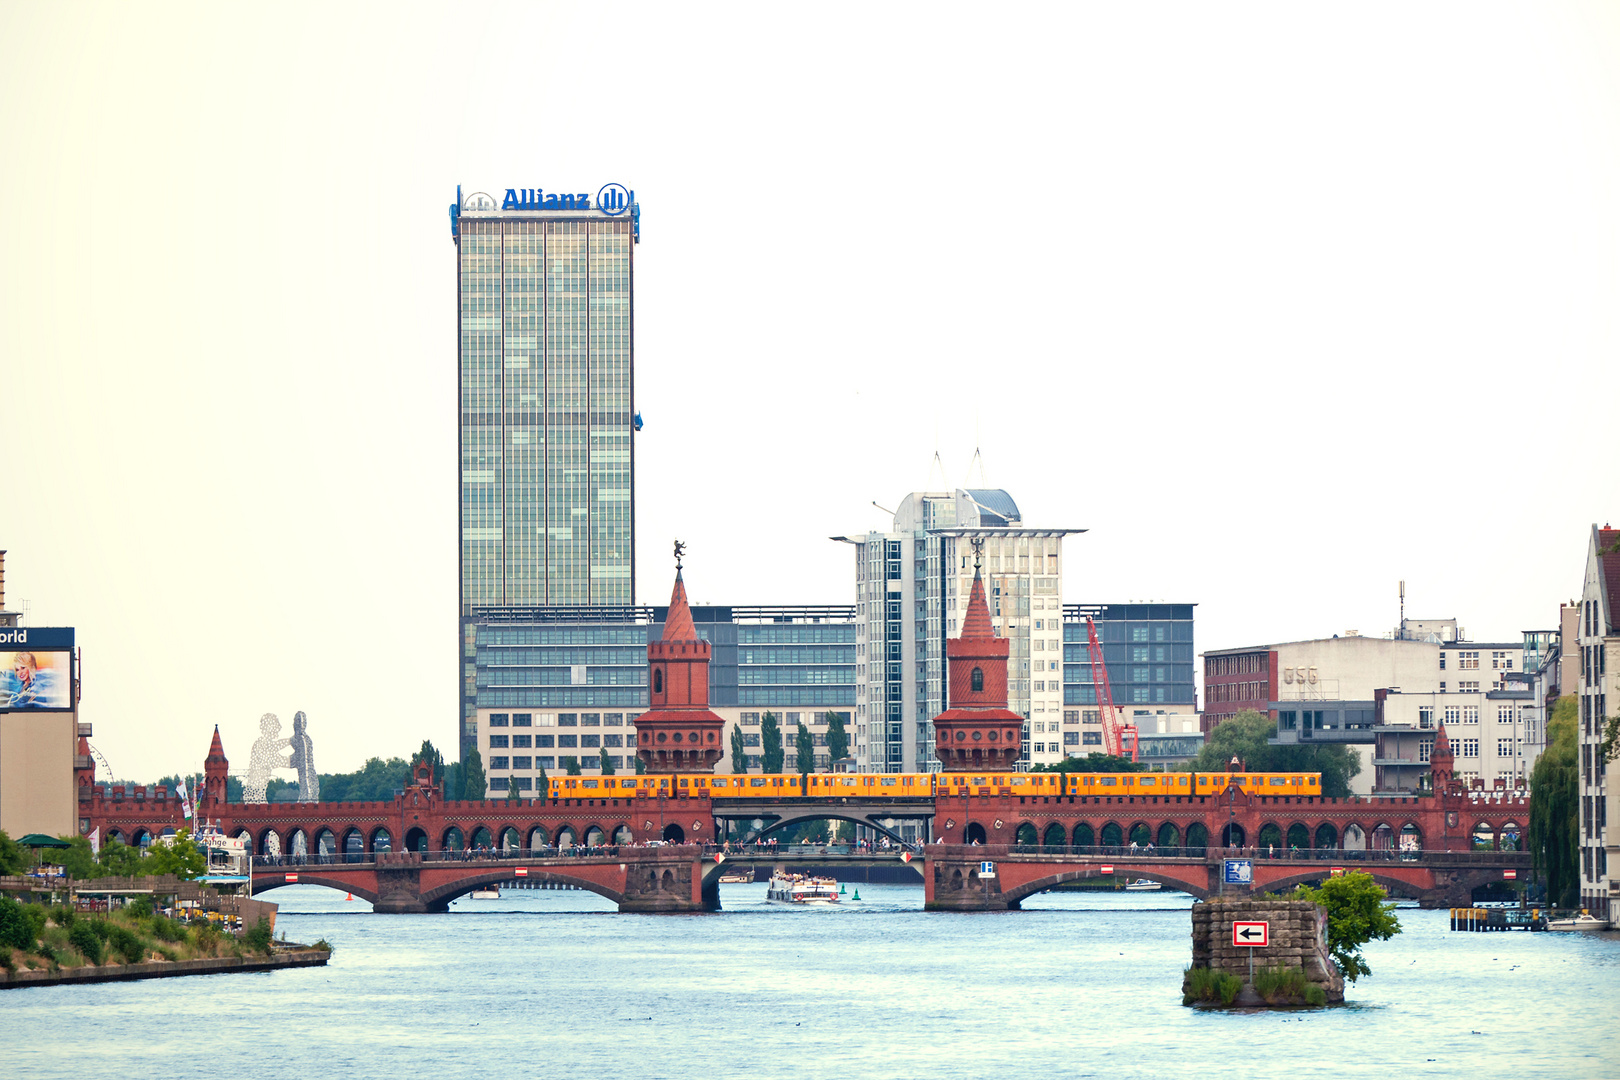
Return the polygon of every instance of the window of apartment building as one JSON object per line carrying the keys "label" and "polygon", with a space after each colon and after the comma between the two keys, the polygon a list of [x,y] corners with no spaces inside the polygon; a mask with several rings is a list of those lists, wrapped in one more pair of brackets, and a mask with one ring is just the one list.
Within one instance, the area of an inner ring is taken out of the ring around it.
{"label": "window of apartment building", "polygon": [[623,746],[623,736],[620,734],[609,733],[602,736],[603,746],[617,748]]}
{"label": "window of apartment building", "polygon": [[1492,667],[1503,670],[1513,670],[1513,659],[1510,653],[1503,651],[1492,653]]}
{"label": "window of apartment building", "polygon": [[1464,706],[1462,709],[1462,724],[1478,724],[1480,717],[1480,710],[1478,706]]}
{"label": "window of apartment building", "polygon": [[760,714],[756,712],[744,712],[739,714],[739,723],[743,726],[760,726]]}
{"label": "window of apartment building", "polygon": [[1145,642],[1149,640],[1149,635],[1148,628],[1144,627],[1133,627],[1131,630],[1131,641],[1136,642]]}
{"label": "window of apartment building", "polygon": [[1146,646],[1133,646],[1131,652],[1131,658],[1133,663],[1144,663],[1149,661],[1150,657],[1150,649]]}
{"label": "window of apartment building", "polygon": [[489,789],[493,791],[505,791],[509,790],[510,782],[509,778],[505,777],[492,777],[487,781]]}
{"label": "window of apartment building", "polygon": [[513,727],[533,727],[533,714],[525,713],[512,715]]}
{"label": "window of apartment building", "polygon": [[1426,739],[1420,741],[1418,749],[1418,758],[1420,762],[1426,763],[1430,761],[1434,740],[1432,739]]}
{"label": "window of apartment building", "polygon": [[578,737],[576,734],[560,734],[557,738],[557,744],[558,748],[579,748]]}
{"label": "window of apartment building", "polygon": [[1077,731],[1071,731],[1063,733],[1063,744],[1066,746],[1075,746],[1079,745],[1081,732]]}
{"label": "window of apartment building", "polygon": [[1439,654],[1439,667],[1441,670],[1445,670],[1447,666],[1447,656],[1446,652],[1442,651]]}
{"label": "window of apartment building", "polygon": [[1498,718],[1499,722],[1509,723],[1513,722],[1515,715],[1514,706],[1498,706]]}
{"label": "window of apartment building", "polygon": [[1458,750],[1456,756],[1467,758],[1477,758],[1479,754],[1479,740],[1474,738],[1457,739]]}
{"label": "window of apartment building", "polygon": [[619,713],[607,713],[602,715],[603,726],[621,727],[625,725],[624,715]]}
{"label": "window of apartment building", "polygon": [[1081,717],[1083,723],[1090,724],[1101,724],[1100,714],[1100,710],[1082,710]]}
{"label": "window of apartment building", "polygon": [[513,735],[511,744],[512,748],[532,748],[532,735],[525,734],[517,735]]}
{"label": "window of apartment building", "polygon": [[498,756],[492,755],[490,759],[490,769],[506,769],[510,768],[508,756]]}
{"label": "window of apartment building", "polygon": [[537,768],[551,770],[556,768],[556,760],[554,756],[537,756],[535,760]]}
{"label": "window of apartment building", "polygon": [[1434,708],[1431,706],[1419,707],[1419,723],[1420,727],[1434,727]]}
{"label": "window of apartment building", "polygon": [[1476,679],[1472,681],[1459,681],[1458,687],[1458,691],[1462,693],[1475,693],[1479,692],[1480,684]]}
{"label": "window of apartment building", "polygon": [[578,715],[571,713],[560,713],[558,716],[558,726],[565,727],[578,727]]}
{"label": "window of apartment building", "polygon": [[531,756],[514,755],[512,758],[512,768],[519,770],[527,770],[533,767],[532,763],[533,759]]}
{"label": "window of apartment building", "polygon": [[1460,706],[1447,705],[1444,709],[1444,722],[1448,724],[1457,724],[1461,722],[1461,710]]}
{"label": "window of apartment building", "polygon": [[1479,651],[1464,651],[1458,653],[1458,668],[1464,670],[1475,670],[1479,668]]}
{"label": "window of apartment building", "polygon": [[1091,732],[1082,732],[1082,745],[1101,745],[1102,741],[1102,736],[1101,732]]}
{"label": "window of apartment building", "polygon": [[1063,722],[1066,724],[1075,724],[1079,722],[1079,710],[1065,710],[1063,714]]}
{"label": "window of apartment building", "polygon": [[600,749],[600,734],[584,734],[580,736],[580,748]]}
{"label": "window of apartment building", "polygon": [[499,713],[491,713],[488,718],[488,726],[493,727],[505,727],[509,725],[509,714]]}
{"label": "window of apartment building", "polygon": [[490,734],[488,740],[488,744],[490,748],[508,748],[509,744],[509,737],[505,734],[500,735]]}
{"label": "window of apartment building", "polygon": [[1514,739],[1510,738],[1498,738],[1497,756],[1509,758],[1513,757],[1515,752]]}
{"label": "window of apartment building", "polygon": [[535,735],[535,748],[554,748],[555,742],[555,736],[549,734]]}

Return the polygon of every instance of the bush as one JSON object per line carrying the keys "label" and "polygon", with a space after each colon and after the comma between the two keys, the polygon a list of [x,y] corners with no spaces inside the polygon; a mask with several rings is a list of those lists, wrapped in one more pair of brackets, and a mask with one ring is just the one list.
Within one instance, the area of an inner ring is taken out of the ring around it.
{"label": "bush", "polygon": [[109,926],[108,943],[112,951],[123,957],[126,963],[138,963],[145,959],[146,953],[145,943],[136,935],[125,927],[114,924]]}
{"label": "bush", "polygon": [[101,965],[103,954],[102,939],[96,932],[91,920],[76,920],[69,933],[70,943],[92,964]]}
{"label": "bush", "polygon": [[1259,969],[1254,976],[1253,985],[1257,993],[1268,1002],[1304,998],[1306,988],[1309,984],[1305,972],[1300,968],[1276,966]]}
{"label": "bush", "polygon": [[45,930],[47,919],[47,910],[41,905],[31,903],[19,905],[24,916],[28,923],[31,935],[30,942],[42,936]]}
{"label": "bush", "polygon": [[1194,968],[1185,970],[1186,984],[1183,1004],[1190,1004],[1196,1001],[1214,1001],[1218,999],[1222,1004],[1231,1004],[1241,990],[1243,983],[1238,977],[1218,972],[1208,968]]}
{"label": "bush", "polygon": [[269,955],[273,939],[273,931],[268,917],[262,915],[254,925],[244,933],[243,940],[245,944],[256,951]]}
{"label": "bush", "polygon": [[195,933],[195,943],[201,955],[208,956],[215,955],[221,940],[218,930],[209,924],[197,929]]}
{"label": "bush", "polygon": [[185,941],[187,936],[186,928],[176,921],[160,915],[154,915],[150,922],[150,927],[153,934],[160,942],[176,943]]}
{"label": "bush", "polygon": [[1306,987],[1304,995],[1307,1004],[1314,1006],[1325,1006],[1327,1002],[1327,996],[1325,990],[1321,987],[1313,984]]}
{"label": "bush", "polygon": [[127,913],[138,919],[149,918],[153,915],[153,906],[151,898],[147,896],[141,896],[136,898],[127,905],[125,909]]}
{"label": "bush", "polygon": [[23,908],[12,897],[0,895],[0,951],[6,951],[13,948],[27,950],[32,948],[37,937]]}
{"label": "bush", "polygon": [[48,913],[50,920],[61,926],[73,927],[75,919],[75,910],[69,905],[57,905],[49,908]]}

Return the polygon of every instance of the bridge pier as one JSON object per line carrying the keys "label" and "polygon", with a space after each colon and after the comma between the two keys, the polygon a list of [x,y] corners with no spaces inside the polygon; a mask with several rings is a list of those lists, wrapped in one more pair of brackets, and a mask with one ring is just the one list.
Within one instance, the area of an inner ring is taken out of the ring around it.
{"label": "bridge pier", "polygon": [[984,878],[980,876],[980,864],[976,860],[971,862],[928,857],[924,873],[925,889],[925,911],[999,911],[1020,910],[1018,900],[1009,900],[1003,895],[999,876]]}
{"label": "bridge pier", "polygon": [[621,913],[689,913],[719,910],[718,890],[705,888],[701,861],[695,858],[675,859],[660,858],[653,860],[626,864],[623,895],[618,907]]}
{"label": "bridge pier", "polygon": [[[373,902],[373,912],[391,914],[426,913],[436,909],[421,898],[420,864],[392,865],[378,865],[376,872],[377,886],[377,898]],[[447,910],[447,905],[436,910]]]}

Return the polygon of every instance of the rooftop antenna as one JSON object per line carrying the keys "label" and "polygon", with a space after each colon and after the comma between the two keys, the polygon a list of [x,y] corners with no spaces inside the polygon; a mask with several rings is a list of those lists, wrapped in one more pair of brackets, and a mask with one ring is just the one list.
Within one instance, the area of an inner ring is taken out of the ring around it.
{"label": "rooftop antenna", "polygon": [[870,504],[892,517],[895,516],[896,512],[883,507],[874,500]]}
{"label": "rooftop antenna", "polygon": [[1405,583],[1403,578],[1399,583],[1400,611],[1400,637],[1404,640],[1406,636],[1404,609],[1405,589]]}
{"label": "rooftop antenna", "polygon": [[[950,487],[941,456],[936,447],[930,467],[927,482],[928,489],[949,491]],[[935,488],[933,484],[933,476],[936,468],[941,479],[939,488]]]}
{"label": "rooftop antenna", "polygon": [[979,476],[981,488],[989,488],[989,484],[980,449],[976,445],[968,470],[968,478],[971,483],[973,465],[976,463],[979,469]]}

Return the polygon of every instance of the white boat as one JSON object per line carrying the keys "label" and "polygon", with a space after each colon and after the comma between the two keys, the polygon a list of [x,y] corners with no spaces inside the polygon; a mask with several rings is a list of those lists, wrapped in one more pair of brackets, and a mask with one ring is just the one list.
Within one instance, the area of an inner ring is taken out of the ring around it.
{"label": "white boat", "polygon": [[767,895],[767,900],[798,905],[819,906],[836,905],[840,901],[837,881],[831,878],[813,877],[800,874],[790,874],[778,868],[770,879]]}
{"label": "white boat", "polygon": [[495,886],[490,886],[473,890],[470,894],[471,899],[478,900],[499,899],[500,895],[499,888]]}
{"label": "white boat", "polygon": [[1609,921],[1599,919],[1589,914],[1585,909],[1577,916],[1569,918],[1550,920],[1547,924],[1547,929],[1551,931],[1597,931],[1608,930],[1611,925]]}
{"label": "white boat", "polygon": [[734,871],[722,874],[718,879],[719,883],[726,884],[751,883],[754,880],[752,871]]}
{"label": "white boat", "polygon": [[1137,879],[1133,881],[1128,881],[1125,887],[1125,891],[1159,891],[1162,887],[1160,883],[1144,879]]}

